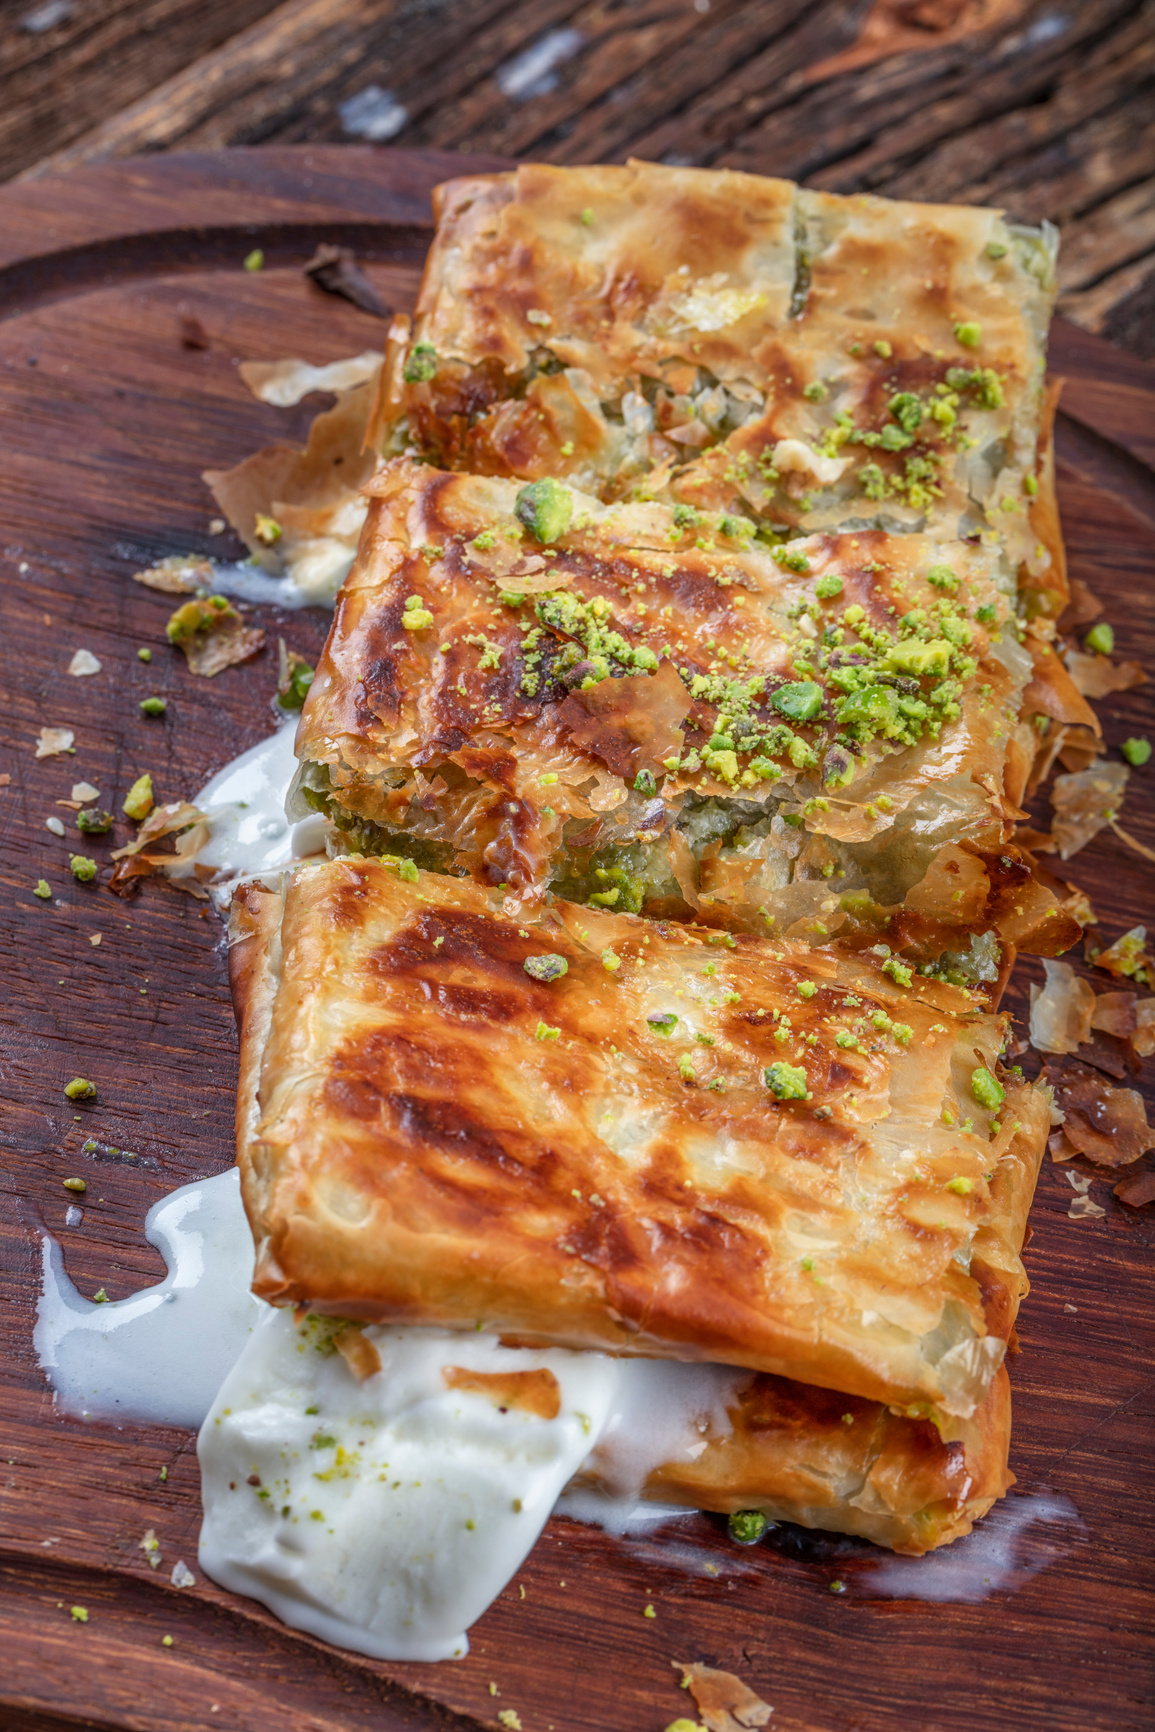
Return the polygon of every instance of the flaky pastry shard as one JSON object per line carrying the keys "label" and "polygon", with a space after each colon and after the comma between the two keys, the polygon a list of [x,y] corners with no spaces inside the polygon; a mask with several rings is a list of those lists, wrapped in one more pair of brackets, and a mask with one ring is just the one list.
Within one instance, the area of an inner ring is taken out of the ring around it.
{"label": "flaky pastry shard", "polygon": [[237,894],[231,964],[243,1044],[237,1142],[243,1193],[257,1248],[254,1290],[265,1299],[346,1317],[486,1330],[540,1343],[746,1366],[930,1413],[971,1416],[1000,1364],[1025,1280],[1017,1248],[1050,1118],[1044,1094],[1013,1076],[992,1077],[1006,1026],[958,988],[912,976],[892,957],[835,946],[822,950],[646,921],[558,901],[531,911],[474,883],[350,857],[300,868],[279,886],[248,885]]}

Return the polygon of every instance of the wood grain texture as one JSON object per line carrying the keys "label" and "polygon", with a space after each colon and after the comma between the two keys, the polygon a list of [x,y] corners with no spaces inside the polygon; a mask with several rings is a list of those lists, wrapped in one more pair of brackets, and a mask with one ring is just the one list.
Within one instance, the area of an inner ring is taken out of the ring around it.
{"label": "wood grain texture", "polygon": [[[79,80],[80,99],[61,109],[51,145],[39,109],[17,80],[10,120],[0,120],[0,173],[44,171],[144,151],[344,139],[343,104],[374,86],[399,103],[395,136],[399,144],[570,161],[623,160],[627,156],[779,174],[840,191],[870,190],[898,197],[997,203],[1032,221],[1046,216],[1064,228],[1063,306],[1072,319],[1150,357],[1155,346],[1155,0],[1089,0],[1063,10],[1048,0],[618,0],[292,0],[274,9],[250,0],[237,10],[234,35],[219,41],[218,8],[180,0],[147,0],[143,20],[168,19],[154,79],[140,86],[141,50],[122,46],[97,71],[72,61],[80,50],[69,42],[59,50],[65,75]],[[178,57],[203,27],[206,53]],[[520,57],[541,53],[534,79]],[[22,105],[32,102],[32,125],[19,126]],[[49,78],[50,57],[39,56],[39,78]],[[118,19],[129,9],[99,0]],[[43,159],[32,168],[29,138]]]}
{"label": "wood grain texture", "polygon": [[[0,648],[0,888],[5,995],[0,1024],[0,1723],[6,1732],[116,1727],[138,1732],[494,1728],[498,1709],[514,1708],[526,1732],[658,1732],[687,1708],[669,1661],[694,1658],[738,1672],[772,1705],[783,1732],[1004,1732],[1138,1732],[1152,1722],[1151,1533],[1155,1229],[1096,1182],[1103,1220],[1069,1221],[1070,1185],[1047,1163],[1026,1256],[1034,1288],[1021,1313],[1012,1462],[1024,1494],[1047,1488],[1072,1499],[1079,1520],[1047,1530],[1055,1557],[1017,1592],[974,1605],[872,1600],[865,1583],[870,1547],[782,1530],[753,1552],[732,1548],[718,1522],[697,1516],[655,1540],[623,1542],[558,1518],[473,1634],[469,1659],[433,1667],[377,1664],[328,1649],[205,1581],[177,1591],[168,1576],[178,1557],[194,1566],[200,1490],[192,1436],[173,1430],[87,1425],[56,1414],[30,1344],[41,1230],[59,1235],[79,1289],[123,1297],[162,1273],[140,1230],[147,1206],[175,1186],[230,1163],[235,1047],[216,916],[155,881],[130,904],[70,879],[63,843],[43,823],[81,775],[116,809],[137,772],[151,768],[161,796],[192,795],[210,772],[270,731],[271,656],[202,683],[162,643],[167,600],[129,582],[137,566],[164,552],[223,551],[200,475],[276,438],[300,438],[319,399],[280,413],[247,396],[237,361],[297,354],[319,363],[379,342],[380,322],[310,287],[300,269],[332,219],[364,234],[368,272],[386,299],[407,306],[418,284],[425,198],[446,159],[319,147],[98,165],[61,180],[0,190],[0,507],[4,626]],[[1060,495],[1074,574],[1100,592],[1123,654],[1155,667],[1149,572],[1155,547],[1155,477],[1150,468],[1155,371],[1060,323],[1051,362],[1070,379],[1059,433]],[[1108,939],[1145,917],[1150,870],[1107,833],[1066,868],[1094,897]],[[1149,685],[1102,704],[1109,742],[1155,729]],[[260,622],[311,658],[326,634],[324,615],[259,609]],[[1151,847],[1155,835],[1149,772],[1136,774],[1124,821]],[[34,760],[36,731],[57,723],[77,730],[75,758]],[[79,1170],[89,1181],[81,1227],[65,1229],[63,1177]],[[73,1111],[60,1088],[75,1073],[98,1081],[99,1100]],[[93,649],[105,672],[81,681],[64,672],[76,647]],[[211,339],[205,352],[180,346],[179,318],[196,316]],[[155,690],[169,699],[164,722],[141,720],[136,701]],[[160,1538],[164,1567],[152,1573],[138,1543],[149,1526]],[[259,275],[238,268],[253,243],[273,260]],[[1040,966],[1026,961],[1013,982],[1017,1007]],[[51,906],[30,895],[41,874],[55,891]]]}

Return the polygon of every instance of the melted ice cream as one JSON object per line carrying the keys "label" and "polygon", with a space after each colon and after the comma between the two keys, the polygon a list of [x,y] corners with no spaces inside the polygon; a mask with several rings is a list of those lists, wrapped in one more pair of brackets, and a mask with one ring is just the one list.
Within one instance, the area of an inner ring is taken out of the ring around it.
{"label": "melted ice cream", "polygon": [[323,851],[327,822],[318,814],[291,824],[285,815],[285,797],[297,766],[293,748],[297,724],[294,719],[226,766],[204,786],[193,802],[210,820],[210,838],[197,855],[198,863],[215,869],[219,876],[211,890],[218,905],[226,905],[239,879],[254,874],[282,869],[298,859]]}
{"label": "melted ice cream", "polygon": [[[362,1334],[379,1356],[382,1368],[359,1382],[321,1328],[296,1329],[287,1311],[268,1315],[225,1382],[199,1437],[205,1515],[200,1544],[200,1566],[219,1584],[261,1600],[288,1625],[380,1659],[440,1660],[467,1652],[466,1628],[486,1609],[520,1565],[606,1420],[619,1376],[618,1363],[602,1355],[506,1349],[490,1338],[423,1329],[366,1327]],[[503,1405],[501,1376],[541,1370],[557,1381],[554,1416]],[[492,1392],[451,1385],[446,1373],[493,1379]]]}

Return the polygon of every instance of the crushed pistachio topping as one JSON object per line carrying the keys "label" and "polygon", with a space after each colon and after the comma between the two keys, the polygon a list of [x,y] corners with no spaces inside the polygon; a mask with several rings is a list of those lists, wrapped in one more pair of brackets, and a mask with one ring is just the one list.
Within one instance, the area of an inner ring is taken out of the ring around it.
{"label": "crushed pistachio topping", "polygon": [[84,834],[104,834],[112,827],[113,817],[111,813],[95,808],[79,811],[76,818],[77,828]]}
{"label": "crushed pistachio topping", "polygon": [[967,1176],[956,1176],[947,1182],[947,1189],[955,1194],[962,1196],[970,1194],[973,1190],[973,1181]]}
{"label": "crushed pistachio topping", "polygon": [[97,1092],[96,1085],[86,1078],[75,1077],[64,1086],[63,1092],[66,1098],[72,1101],[95,1099]]}
{"label": "crushed pistachio topping", "polygon": [[1084,641],[1085,648],[1092,653],[1108,656],[1112,654],[1114,649],[1114,634],[1113,629],[1107,622],[1097,622],[1088,633]]}
{"label": "crushed pistachio topping", "polygon": [[236,620],[240,617],[225,596],[216,595],[192,600],[184,604],[171,615],[166,626],[166,635],[170,643],[177,645],[201,631],[209,631],[227,619]]}
{"label": "crushed pistachio topping", "polygon": [[806,1071],[783,1061],[777,1061],[764,1069],[763,1078],[765,1085],[778,1100],[809,1099]]}
{"label": "crushed pistachio topping", "polygon": [[151,718],[163,717],[167,709],[166,699],[154,695],[140,701],[139,708],[142,715]]}
{"label": "crushed pistachio topping", "polygon": [[1121,753],[1126,761],[1134,767],[1140,768],[1146,765],[1151,757],[1152,749],[1150,741],[1144,737],[1131,737],[1124,741],[1120,747]]}
{"label": "crushed pistachio topping", "polygon": [[427,629],[434,624],[434,615],[425,605],[423,598],[419,595],[410,595],[405,601],[400,623],[403,629],[410,632],[417,632]]}
{"label": "crushed pistachio topping", "polygon": [[1000,1107],[1005,1098],[1005,1091],[990,1070],[985,1067],[978,1067],[973,1072],[971,1078],[971,1092],[978,1105],[993,1111]]}
{"label": "crushed pistachio topping", "polygon": [[433,379],[437,372],[438,362],[437,352],[433,345],[426,342],[417,342],[409,350],[403,371],[403,377],[406,383],[425,383]]}
{"label": "crushed pistachio topping", "polygon": [[42,878],[37,881],[32,893],[38,898],[42,900],[50,900],[52,896],[51,887],[45,879]]}
{"label": "crushed pistachio topping", "polygon": [[568,972],[569,963],[565,957],[555,952],[526,958],[523,964],[524,972],[538,982],[551,982],[560,978]]}
{"label": "crushed pistachio topping", "polygon": [[668,1012],[652,1016],[647,1018],[647,1025],[653,1033],[666,1038],[670,1037],[678,1024],[679,1019],[675,1013]]}
{"label": "crushed pistachio topping", "polygon": [[744,1510],[732,1513],[728,1520],[728,1530],[731,1538],[740,1544],[750,1545],[758,1542],[766,1532],[770,1524],[764,1513],[758,1510]]}
{"label": "crushed pistachio topping", "polygon": [[143,663],[150,663],[152,659],[152,652],[150,647],[143,646],[137,649],[137,657]]}
{"label": "crushed pistachio topping", "polygon": [[78,1194],[86,1192],[87,1188],[86,1182],[83,1178],[77,1177],[71,1177],[63,1180],[63,1187],[73,1192]]}
{"label": "crushed pistachio topping", "polygon": [[254,525],[254,538],[264,546],[272,547],[283,537],[283,528],[277,520],[270,515],[258,512],[255,516]]}
{"label": "crushed pistachio topping", "polygon": [[560,1037],[560,1027],[552,1027],[543,1021],[539,1021],[535,1030],[535,1039],[549,1041],[557,1041]]}
{"label": "crushed pistachio topping", "polygon": [[569,490],[552,478],[548,477],[521,488],[516,497],[515,510],[517,518],[542,544],[549,545],[560,539],[570,527],[573,515],[573,497]]}
{"label": "crushed pistachio topping", "polygon": [[123,802],[122,809],[129,818],[139,822],[148,816],[154,805],[153,787],[150,773],[145,773],[136,779]]}

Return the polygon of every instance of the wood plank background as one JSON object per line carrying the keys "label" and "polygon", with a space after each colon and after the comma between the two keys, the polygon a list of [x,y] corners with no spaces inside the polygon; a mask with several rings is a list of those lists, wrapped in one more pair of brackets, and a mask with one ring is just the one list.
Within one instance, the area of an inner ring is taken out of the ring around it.
{"label": "wood plank background", "polygon": [[1063,308],[1069,318],[1141,355],[1155,356],[1155,5],[1152,0],[722,0],[285,0],[0,0],[0,178],[139,152],[384,138],[402,145],[571,161],[622,160],[627,156],[780,174],[842,192],[865,189],[893,196],[997,203],[1032,221],[1048,216],[1063,228]]}
{"label": "wood plank background", "polygon": [[[1155,1229],[1095,1182],[1103,1219],[1072,1222],[1064,1172],[1047,1164],[1032,1218],[1031,1295],[1021,1315],[1012,1462],[1023,1490],[1069,1497],[1078,1517],[1045,1532],[1053,1561],[1016,1593],[971,1606],[877,1601],[864,1588],[870,1547],[783,1530],[751,1553],[731,1547],[719,1521],[696,1516],[662,1542],[626,1543],[556,1518],[518,1576],[474,1629],[469,1659],[436,1667],[381,1665],[324,1648],[206,1581],[180,1592],[169,1579],[178,1557],[195,1567],[200,1485],[191,1435],[177,1431],[83,1424],[56,1414],[30,1348],[41,1230],[59,1235],[79,1290],[124,1297],[163,1272],[140,1230],[147,1207],[170,1189],[230,1164],[235,1048],[216,916],[157,882],[124,904],[103,889],[111,837],[85,846],[102,861],[101,884],[76,886],[45,819],[80,776],[115,810],[138,772],[150,768],[162,798],[192,795],[208,774],[270,731],[271,656],[202,682],[162,642],[167,600],[130,583],[132,570],[165,552],[224,551],[199,474],[277,438],[300,438],[319,398],[283,413],[254,402],[237,378],[238,360],[296,354],[320,363],[380,342],[381,323],[308,285],[300,270],[319,239],[354,238],[381,293],[397,307],[412,303],[427,237],[427,190],[461,158],[320,146],[110,162],[0,190],[0,773],[0,969],[0,1727],[9,1732],[115,1727],[130,1732],[333,1732],[493,1728],[510,1707],[527,1732],[658,1732],[687,1707],[669,1662],[694,1658],[740,1673],[774,1706],[777,1732],[1147,1732],[1155,1698],[1151,1519]],[[1051,361],[1069,380],[1059,431],[1060,491],[1073,572],[1102,595],[1122,654],[1155,667],[1149,572],[1155,548],[1154,369],[1060,323]],[[1107,832],[1067,868],[1094,896],[1108,940],[1145,916],[1150,870]],[[1155,730],[1150,685],[1103,704],[1108,741]],[[325,636],[324,615],[259,609],[260,622],[311,658]],[[1127,827],[1155,846],[1151,771],[1135,775]],[[77,731],[75,758],[35,760],[37,729],[65,723]],[[83,1225],[65,1229],[65,1175],[87,1177]],[[98,1081],[98,1101],[73,1110],[60,1088],[75,1073]],[[98,654],[105,672],[79,681],[64,671],[79,646]],[[142,720],[137,701],[155,691],[169,700],[163,722]],[[200,320],[210,348],[182,347],[181,317]],[[152,1573],[138,1542],[153,1527],[164,1564]],[[1027,960],[1016,975],[1014,1004],[1042,969]],[[271,262],[257,275],[240,268],[255,244]],[[30,895],[41,874],[55,891],[51,906]]]}

